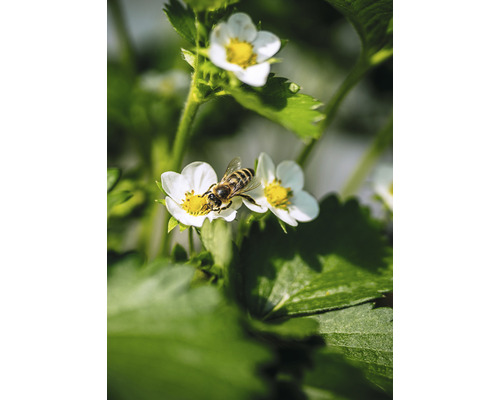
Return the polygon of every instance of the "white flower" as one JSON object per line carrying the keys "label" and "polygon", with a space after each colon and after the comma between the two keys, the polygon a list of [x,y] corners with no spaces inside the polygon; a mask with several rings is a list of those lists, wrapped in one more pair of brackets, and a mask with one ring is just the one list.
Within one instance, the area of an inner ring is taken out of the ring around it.
{"label": "white flower", "polygon": [[244,198],[243,201],[247,207],[256,212],[264,212],[269,209],[280,219],[290,225],[294,226],[298,225],[297,221],[304,222],[312,220],[318,216],[319,212],[319,207],[315,198],[303,190],[304,182],[304,175],[302,170],[296,162],[292,161],[283,161],[276,168],[270,157],[266,153],[261,153],[258,159],[256,175],[256,179],[260,180],[261,184],[258,188],[248,193],[260,207],[256,206]]}
{"label": "white flower", "polygon": [[220,23],[211,32],[210,39],[209,58],[215,65],[223,69],[234,72],[237,78],[246,84],[257,87],[263,86],[267,82],[267,77],[270,71],[270,63],[265,61],[277,53],[281,45],[279,38],[275,35],[266,31],[260,31],[258,32],[250,17],[246,14],[242,13],[235,13],[228,19],[227,23]]}
{"label": "white flower", "polygon": [[172,171],[165,172],[161,176],[162,187],[166,191],[167,195],[165,199],[167,209],[172,216],[180,222],[185,225],[201,227],[206,217],[211,221],[216,218],[223,218],[228,222],[233,220],[236,216],[236,210],[241,204],[241,202],[235,202],[230,208],[217,212],[211,211],[206,207],[207,203],[207,198],[202,195],[209,190],[210,186],[218,182],[216,174],[214,170],[209,164],[202,162],[193,162],[185,167],[180,174]]}
{"label": "white flower", "polygon": [[393,170],[392,166],[386,165],[382,165],[377,167],[374,173],[373,180],[373,185],[376,196],[377,194],[392,212],[393,210]]}
{"label": "white flower", "polygon": [[148,71],[141,76],[139,80],[139,86],[142,90],[165,96],[172,96],[179,92],[188,91],[190,83],[189,74],[180,70],[173,70],[163,73],[155,71]]}

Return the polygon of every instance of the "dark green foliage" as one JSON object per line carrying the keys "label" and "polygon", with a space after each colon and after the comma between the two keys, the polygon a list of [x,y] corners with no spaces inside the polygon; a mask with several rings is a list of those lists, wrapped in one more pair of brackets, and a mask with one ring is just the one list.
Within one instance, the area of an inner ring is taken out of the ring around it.
{"label": "dark green foliage", "polygon": [[255,317],[267,319],[298,314],[309,314],[358,304],[381,296],[382,292],[391,291],[392,285],[391,251],[382,235],[382,227],[378,222],[371,220],[366,210],[362,209],[357,202],[352,200],[342,205],[335,196],[331,196],[322,201],[320,214],[318,218],[284,234],[277,223],[268,223],[263,231],[254,226],[247,240],[243,241],[239,268],[241,275],[240,284],[241,301]]}

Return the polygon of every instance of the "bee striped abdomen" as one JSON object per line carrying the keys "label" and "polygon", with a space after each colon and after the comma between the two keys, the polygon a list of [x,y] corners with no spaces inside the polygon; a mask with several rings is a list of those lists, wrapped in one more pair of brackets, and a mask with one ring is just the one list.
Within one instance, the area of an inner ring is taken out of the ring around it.
{"label": "bee striped abdomen", "polygon": [[252,179],[254,175],[254,170],[250,168],[243,168],[234,172],[228,177],[226,181],[229,185],[233,186],[234,190],[238,190],[246,186]]}

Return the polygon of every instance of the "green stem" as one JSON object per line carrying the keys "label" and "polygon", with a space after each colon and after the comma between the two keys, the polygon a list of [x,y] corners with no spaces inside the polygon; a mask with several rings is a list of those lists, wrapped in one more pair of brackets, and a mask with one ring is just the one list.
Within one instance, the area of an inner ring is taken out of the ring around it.
{"label": "green stem", "polygon": [[392,115],[388,122],[377,134],[371,145],[367,150],[354,171],[350,178],[349,178],[341,192],[341,197],[344,198],[354,195],[358,190],[373,167],[378,159],[392,142],[393,120]]}
{"label": "green stem", "polygon": [[191,259],[194,255],[194,245],[193,232],[194,228],[191,226],[190,228],[189,226],[188,234],[189,252],[189,256]]}
{"label": "green stem", "polygon": [[[344,80],[340,87],[326,106],[324,112],[326,116],[324,120],[321,123],[322,136],[335,117],[340,106],[344,98],[355,85],[364,77],[366,73],[371,67],[365,60],[364,56],[361,56],[353,68]],[[303,167],[308,158],[319,139],[312,139],[309,143],[305,145],[297,159],[297,163]]]}
{"label": "green stem", "polygon": [[198,51],[199,47],[199,23],[196,18],[197,35],[196,42],[196,55],[193,68],[194,68],[190,89],[186,103],[183,110],[178,128],[173,145],[171,161],[169,169],[173,171],[178,171],[180,167],[187,148],[194,119],[199,107],[203,101],[202,97],[198,90],[197,85],[199,77],[199,68],[200,56]]}
{"label": "green stem", "polygon": [[109,7],[112,19],[113,20],[117,35],[120,46],[120,57],[123,64],[128,69],[131,74],[135,73],[135,56],[131,38],[128,32],[121,3],[120,0],[108,0],[107,3]]}

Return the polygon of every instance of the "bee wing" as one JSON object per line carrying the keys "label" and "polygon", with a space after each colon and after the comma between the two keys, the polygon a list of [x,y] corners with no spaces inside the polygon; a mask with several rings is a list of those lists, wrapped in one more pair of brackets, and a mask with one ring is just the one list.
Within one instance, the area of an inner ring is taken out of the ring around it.
{"label": "bee wing", "polygon": [[248,192],[260,186],[261,182],[257,179],[256,180],[255,175],[253,178],[245,187],[241,192],[242,193]]}
{"label": "bee wing", "polygon": [[221,182],[225,181],[228,176],[235,171],[241,169],[241,158],[239,157],[234,157],[230,162],[227,167]]}

